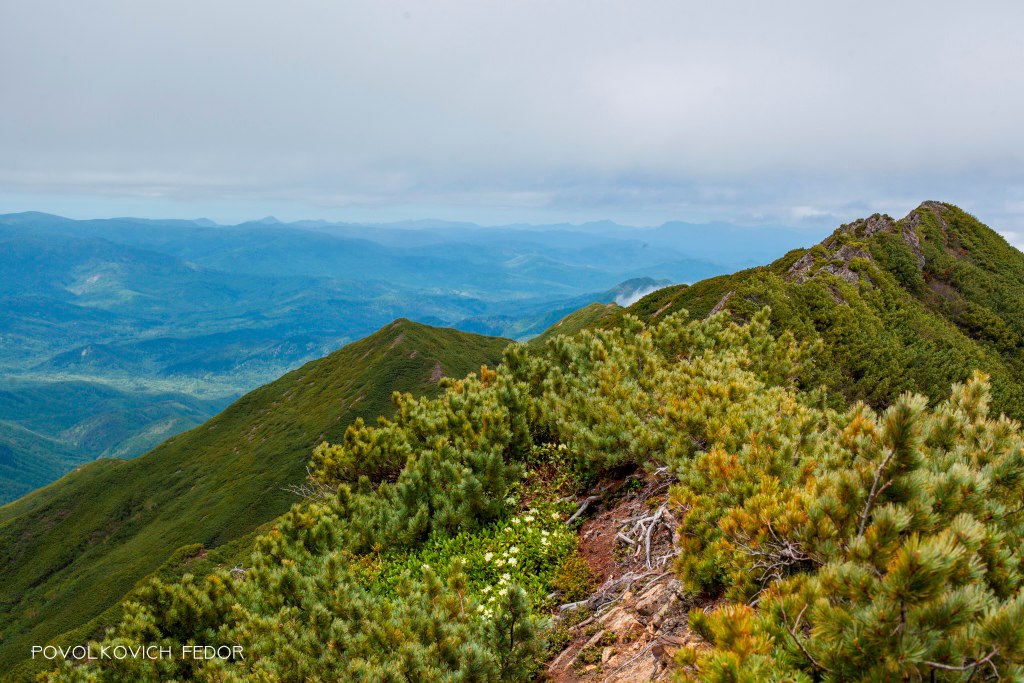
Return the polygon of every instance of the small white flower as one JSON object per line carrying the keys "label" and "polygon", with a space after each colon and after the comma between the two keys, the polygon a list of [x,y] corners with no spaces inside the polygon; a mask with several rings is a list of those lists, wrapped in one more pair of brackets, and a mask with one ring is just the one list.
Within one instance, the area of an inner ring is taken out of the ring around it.
{"label": "small white flower", "polygon": [[507,595],[508,592],[508,588],[503,588],[498,591],[499,595],[503,596]]}
{"label": "small white flower", "polygon": [[484,612],[486,608],[483,604],[482,604],[478,606],[477,611],[480,612]]}
{"label": "small white flower", "polygon": [[534,517],[531,515],[527,515],[523,517],[524,522],[530,523],[534,521]]}
{"label": "small white flower", "polygon": [[498,566],[502,566],[505,564],[505,560],[501,558],[500,558],[496,560],[495,563]]}
{"label": "small white flower", "polygon": [[541,541],[542,546],[546,546],[549,545],[549,542],[547,538],[543,538]]}
{"label": "small white flower", "polygon": [[490,592],[492,589],[492,587],[488,585],[489,586],[485,586],[482,590],[482,592],[486,594]]}
{"label": "small white flower", "polygon": [[[511,520],[513,524],[519,525],[520,521],[521,520],[517,517],[516,517]],[[526,520],[531,522],[531,518],[527,517]]]}
{"label": "small white flower", "polygon": [[512,546],[508,549],[508,553],[513,554],[513,555],[518,553],[519,551],[518,547],[516,546]]}
{"label": "small white flower", "polygon": [[487,552],[484,556],[485,562],[490,562],[493,558],[493,553],[491,552]]}
{"label": "small white flower", "polygon": [[510,580],[511,579],[511,575],[510,574],[506,572],[499,578],[501,578],[501,582],[506,582]]}
{"label": "small white flower", "polygon": [[542,536],[545,537],[549,536],[549,532],[546,530],[542,530],[541,533]]}
{"label": "small white flower", "polygon": [[556,520],[560,520],[560,514],[557,512],[553,512],[551,515],[552,519]]}
{"label": "small white flower", "polygon": [[515,557],[513,557],[508,560],[508,564],[511,566],[513,566],[517,564],[517,561]]}

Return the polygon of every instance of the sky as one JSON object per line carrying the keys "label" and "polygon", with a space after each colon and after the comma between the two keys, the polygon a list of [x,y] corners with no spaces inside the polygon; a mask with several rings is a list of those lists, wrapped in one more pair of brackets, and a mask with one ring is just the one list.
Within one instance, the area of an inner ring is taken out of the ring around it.
{"label": "sky", "polygon": [[225,223],[257,218],[381,221],[427,218],[474,221],[483,224],[603,220],[646,226],[673,220],[826,227],[881,210],[899,218],[926,198],[949,201],[973,213],[1019,246],[1024,245],[1024,3],[1014,1],[692,2],[685,0],[416,0],[174,0],[6,0],[0,14],[0,212],[39,210],[80,218],[105,216],[206,217]]}

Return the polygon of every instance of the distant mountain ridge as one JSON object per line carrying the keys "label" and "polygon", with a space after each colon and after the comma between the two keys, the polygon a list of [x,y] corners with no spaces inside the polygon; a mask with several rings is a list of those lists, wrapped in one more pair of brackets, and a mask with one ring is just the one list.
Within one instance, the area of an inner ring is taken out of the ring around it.
{"label": "distant mountain ridge", "polygon": [[[569,312],[593,302],[624,301],[632,281],[688,282],[728,271],[729,266],[690,255],[709,242],[703,230],[635,229],[612,224],[482,227],[466,223],[419,221],[385,226],[303,221],[285,224],[272,217],[226,227],[209,221],[124,218],[79,221],[37,212],[0,215],[0,376],[53,387],[62,382],[88,383],[121,391],[140,409],[160,395],[181,395],[181,407],[151,420],[132,409],[122,436],[122,442],[69,447],[60,432],[17,429],[25,416],[12,413],[0,440],[8,464],[42,456],[46,463],[0,469],[0,503],[8,501],[80,463],[109,454],[133,455],[145,450],[162,427],[172,434],[202,422],[233,398],[308,361],[321,357],[399,317],[485,334],[523,339],[538,334]],[[89,401],[61,407],[74,414],[76,424],[96,424],[104,411]],[[758,241],[752,237],[732,248],[738,260],[762,253],[743,249]]]}

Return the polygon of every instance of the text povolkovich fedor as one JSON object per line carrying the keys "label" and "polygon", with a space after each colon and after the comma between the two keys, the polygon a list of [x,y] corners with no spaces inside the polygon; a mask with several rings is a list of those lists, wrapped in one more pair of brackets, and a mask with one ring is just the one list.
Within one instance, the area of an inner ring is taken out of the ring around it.
{"label": "text povolkovich fedor", "polygon": [[176,654],[178,659],[223,659],[244,660],[243,646],[237,645],[186,645],[175,648],[168,646],[145,645],[133,646],[115,645],[106,645],[94,647],[90,645],[61,646],[47,645],[30,647],[32,659],[40,658],[50,660],[62,659],[75,660],[174,659]]}

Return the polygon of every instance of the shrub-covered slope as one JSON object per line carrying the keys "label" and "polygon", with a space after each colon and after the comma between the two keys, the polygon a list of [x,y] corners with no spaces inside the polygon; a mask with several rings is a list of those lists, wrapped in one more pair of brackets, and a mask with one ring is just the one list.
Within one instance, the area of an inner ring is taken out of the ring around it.
{"label": "shrub-covered slope", "polygon": [[[679,650],[677,676],[720,681],[907,680],[966,681],[974,671],[1011,680],[1024,675],[1024,577],[1020,565],[1024,526],[1024,441],[1018,423],[990,416],[984,378],[953,387],[949,400],[930,410],[921,396],[901,396],[881,415],[862,403],[839,411],[822,407],[822,394],[798,389],[815,371],[814,347],[771,332],[766,309],[741,326],[720,315],[698,322],[674,314],[648,326],[629,316],[616,329],[551,339],[540,353],[514,346],[497,369],[457,382],[438,400],[403,400],[393,421],[350,429],[340,443],[317,450],[310,465],[319,494],[296,506],[258,539],[244,570],[150,582],[133,595],[122,621],[102,645],[121,646],[227,643],[241,647],[245,656],[201,661],[186,657],[66,663],[47,680],[184,680],[529,681],[544,662],[543,641],[560,642],[542,612],[556,600],[564,621],[579,604],[572,593],[573,540],[564,538],[568,507],[558,505],[566,481],[585,486],[597,475],[632,466],[674,473],[669,519],[679,520],[676,569],[692,611],[689,623],[707,640]],[[614,652],[599,626],[591,648],[579,651],[577,671],[587,680],[600,680]]]}
{"label": "shrub-covered slope", "polygon": [[212,548],[242,536],[287,510],[297,497],[285,487],[302,483],[311,448],[324,439],[337,440],[352,421],[390,413],[392,392],[436,393],[443,375],[462,376],[473,369],[498,360],[507,340],[427,327],[401,319],[373,335],[292,372],[242,398],[204,425],[171,439],[144,456],[130,461],[104,459],[81,467],[64,478],[0,510],[0,671],[27,656],[27,645],[46,642],[58,634],[83,624],[116,603],[138,580],[155,569],[179,546],[200,543]]}
{"label": "shrub-covered slope", "polygon": [[1024,419],[1024,255],[992,230],[955,206],[927,201],[900,221],[881,214],[843,226],[814,249],[794,251],[768,266],[656,291],[627,310],[646,321],[684,309],[697,318],[722,309],[741,319],[766,305],[771,307],[774,330],[789,330],[803,340],[821,339],[815,381],[824,382],[846,400],[864,400],[877,407],[887,406],[903,391],[920,391],[933,400],[945,398],[952,383],[967,381],[976,368],[991,376],[993,409]]}

